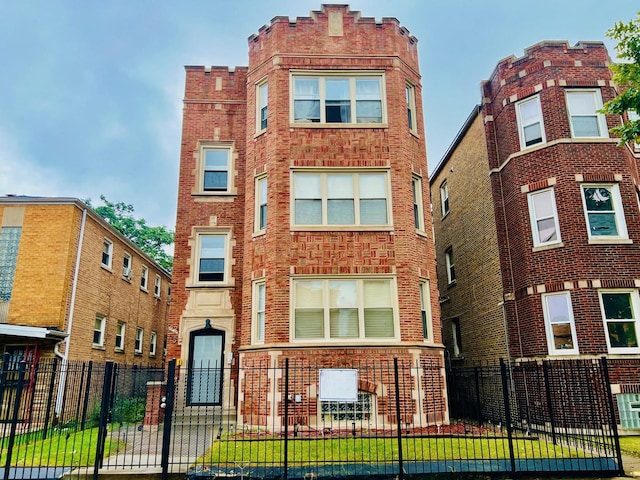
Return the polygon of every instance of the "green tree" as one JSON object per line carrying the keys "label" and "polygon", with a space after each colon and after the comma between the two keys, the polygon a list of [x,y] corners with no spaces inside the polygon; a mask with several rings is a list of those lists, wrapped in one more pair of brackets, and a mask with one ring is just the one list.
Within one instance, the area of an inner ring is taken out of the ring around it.
{"label": "green tree", "polygon": [[117,230],[130,240],[165,269],[171,273],[173,257],[165,252],[164,247],[170,245],[174,242],[174,232],[163,226],[154,227],[147,225],[146,220],[135,218],[133,214],[135,209],[132,205],[121,202],[113,203],[107,200],[105,196],[101,194],[100,198],[103,205],[95,207],[91,205],[91,200],[86,200],[85,203]]}
{"label": "green tree", "polygon": [[[605,104],[603,109],[603,113],[622,115],[631,110],[640,114],[640,11],[636,18],[627,23],[619,22],[605,34],[618,42],[616,46],[617,57],[623,61],[614,64],[610,67],[613,72],[613,79],[623,91],[620,95]],[[640,119],[626,121],[622,125],[611,128],[611,133],[621,138],[620,144],[631,142],[640,142]]]}

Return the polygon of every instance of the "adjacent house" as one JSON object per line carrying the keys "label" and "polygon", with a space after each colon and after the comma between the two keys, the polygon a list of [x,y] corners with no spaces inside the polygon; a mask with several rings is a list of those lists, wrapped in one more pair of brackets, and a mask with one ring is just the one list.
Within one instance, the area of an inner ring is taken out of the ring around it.
{"label": "adjacent house", "polygon": [[92,360],[162,367],[171,277],[168,273],[79,199],[71,198],[57,198],[5,196],[0,199],[0,351],[14,364],[25,359],[29,365],[36,365],[39,360],[56,356],[68,360]]}
{"label": "adjacent house", "polygon": [[[416,378],[413,386],[423,385],[424,402],[415,402],[414,418],[424,417],[427,407],[434,413],[431,420],[446,421],[446,399],[428,183],[417,40],[393,18],[374,19],[361,16],[344,5],[327,5],[303,18],[276,17],[248,39],[249,59],[247,68],[186,66],[186,77],[172,297],[168,331],[168,358],[177,358],[189,379],[186,405],[221,405],[229,412],[240,412],[239,422],[273,425],[279,402],[251,401],[245,388],[250,382],[268,391],[261,397],[254,391],[253,398],[279,398],[278,384],[267,376],[246,381],[244,367],[280,365],[288,358],[305,364],[356,367],[358,362],[399,359],[410,364],[435,366],[437,373],[430,384]],[[393,421],[395,413],[382,410],[393,383],[378,384],[359,378],[358,409],[371,409]],[[317,405],[316,380],[312,379],[295,393],[307,405]],[[215,381],[203,379],[202,368],[219,368]],[[238,396],[221,394],[238,387]],[[315,415],[321,408],[310,407],[305,410]]]}
{"label": "adjacent house", "polygon": [[[500,60],[489,79],[482,83],[482,102],[473,111],[430,179],[438,266],[439,301],[448,360],[455,363],[502,358],[510,362],[534,361],[574,358],[610,358],[610,375],[623,427],[639,426],[637,409],[640,365],[640,296],[640,235],[638,153],[636,145],[617,146],[617,138],[610,138],[609,129],[621,122],[622,118],[600,114],[603,103],[614,98],[618,92],[609,67],[611,60],[603,43],[545,41],[528,48],[520,59],[513,56]],[[636,409],[636,413],[626,418],[622,413]]]}

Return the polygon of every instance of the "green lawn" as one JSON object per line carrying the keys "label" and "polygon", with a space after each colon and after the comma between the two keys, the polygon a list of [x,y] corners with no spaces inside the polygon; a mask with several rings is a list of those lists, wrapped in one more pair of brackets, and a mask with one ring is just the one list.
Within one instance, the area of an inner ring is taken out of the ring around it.
{"label": "green lawn", "polygon": [[[289,462],[300,463],[375,462],[389,462],[398,460],[398,447],[397,440],[392,438],[334,438],[330,439],[304,439],[290,440],[288,451]],[[503,438],[409,438],[403,439],[403,461],[421,461],[455,459],[500,459],[509,458],[508,440]],[[219,441],[214,444],[210,451],[199,459],[197,463],[231,464],[238,462],[261,464],[282,463],[284,444],[282,440],[267,439],[251,441]],[[519,439],[513,441],[517,458],[542,458],[579,457],[584,455],[579,451],[568,447],[537,440]]]}
{"label": "green lawn", "polygon": [[[87,466],[94,465],[98,434],[98,427],[75,432],[56,431],[44,440],[37,440],[27,439],[14,444],[11,461],[11,466]],[[127,444],[117,441],[113,441],[107,436],[105,448],[105,455],[112,454],[123,448]],[[7,458],[7,442],[5,441],[0,452],[0,465],[5,465]]]}
{"label": "green lawn", "polygon": [[640,457],[640,436],[620,436],[620,443],[621,449],[623,453],[635,456]]}

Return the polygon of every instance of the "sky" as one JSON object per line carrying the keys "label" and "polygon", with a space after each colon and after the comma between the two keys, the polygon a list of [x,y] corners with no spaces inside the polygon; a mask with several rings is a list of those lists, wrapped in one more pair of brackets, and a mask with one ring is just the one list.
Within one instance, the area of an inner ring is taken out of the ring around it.
{"label": "sky", "polygon": [[[0,0],[0,195],[61,196],[92,200],[98,206],[101,193],[110,201],[133,204],[136,216],[146,219],[149,225],[175,226],[185,65],[219,65],[238,66],[247,64],[247,38],[275,16],[302,17],[321,7],[321,0],[104,0]],[[418,39],[429,169],[433,171],[480,97],[480,82],[489,77],[498,61],[511,55],[522,56],[525,48],[543,40],[566,40],[572,45],[581,40],[604,41],[615,60],[615,44],[604,35],[617,21],[629,22],[640,9],[638,0],[351,0],[349,6],[366,17],[394,17]]]}

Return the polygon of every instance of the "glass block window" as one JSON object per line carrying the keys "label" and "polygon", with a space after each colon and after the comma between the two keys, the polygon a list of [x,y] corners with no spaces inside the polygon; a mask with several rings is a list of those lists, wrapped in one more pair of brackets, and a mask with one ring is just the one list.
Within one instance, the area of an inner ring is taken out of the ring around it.
{"label": "glass block window", "polygon": [[21,235],[22,227],[2,227],[0,234],[0,301],[9,301],[11,297],[12,289],[17,261],[18,251]]}

